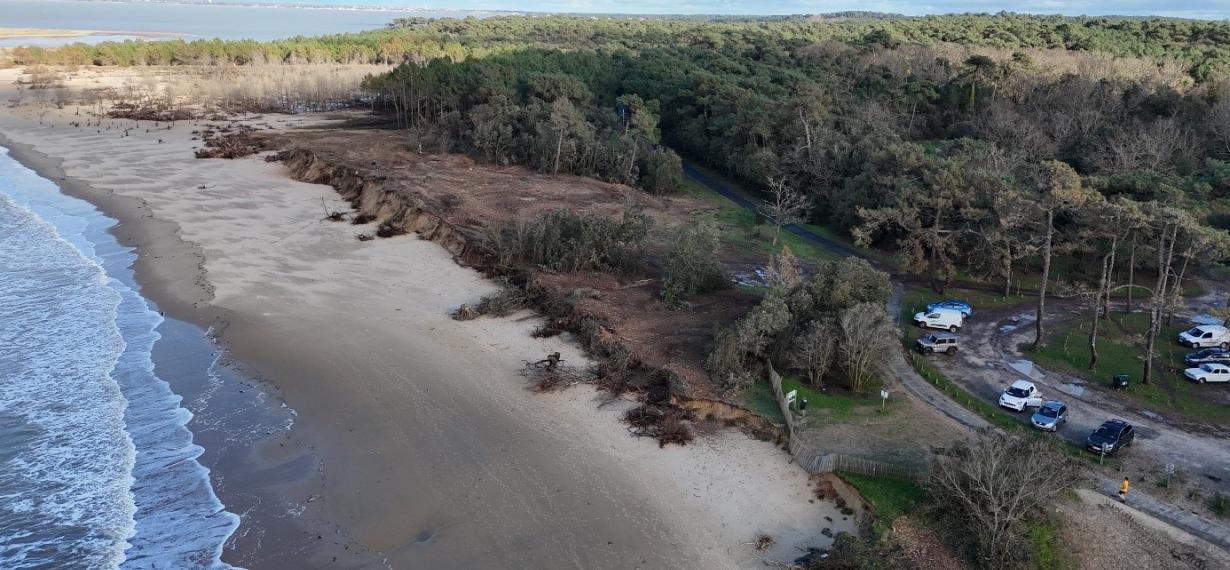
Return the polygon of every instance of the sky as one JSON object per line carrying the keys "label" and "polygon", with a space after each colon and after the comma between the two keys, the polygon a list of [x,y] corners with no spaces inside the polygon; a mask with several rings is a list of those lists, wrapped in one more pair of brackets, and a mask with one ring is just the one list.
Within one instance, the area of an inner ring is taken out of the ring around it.
{"label": "sky", "polygon": [[675,2],[664,2],[660,0],[283,0],[283,3],[369,5],[457,9],[472,9],[555,12],[673,14],[809,14],[856,10],[898,13],[912,15],[970,12],[1013,12],[1072,15],[1147,15],[1220,20],[1230,18],[1230,0],[1045,0],[830,0],[683,0]]}

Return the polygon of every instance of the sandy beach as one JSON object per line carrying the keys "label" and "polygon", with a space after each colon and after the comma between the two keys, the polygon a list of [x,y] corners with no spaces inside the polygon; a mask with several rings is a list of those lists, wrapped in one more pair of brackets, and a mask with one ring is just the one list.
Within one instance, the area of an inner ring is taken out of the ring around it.
{"label": "sandy beach", "polygon": [[[458,323],[448,311],[497,289],[493,283],[455,262],[442,247],[412,235],[363,243],[354,239],[354,226],[323,221],[322,200],[330,209],[348,209],[330,187],[291,181],[281,165],[255,157],[233,160],[193,158],[195,125],[103,119],[100,127],[72,126],[84,120],[71,105],[61,110],[21,105],[0,109],[0,141],[22,162],[121,221],[114,233],[141,252],[135,271],[145,294],[170,316],[213,331],[241,374],[258,381],[294,412],[294,427],[212,456],[206,451],[219,495],[229,507],[242,502],[240,530],[231,539],[224,560],[252,568],[352,567],[429,568],[732,568],[761,566],[761,558],[794,559],[807,547],[828,545],[820,530],[853,531],[856,523],[828,502],[814,501],[807,476],[779,448],[730,430],[704,436],[685,448],[630,437],[619,417],[632,403],[608,399],[589,387],[536,395],[517,373],[522,360],[536,360],[556,350],[574,364],[586,358],[569,338],[536,339],[529,336],[538,319],[530,313]],[[320,116],[269,116],[248,118],[250,124],[286,129],[321,124]],[[749,544],[761,532],[777,540],[772,550],[754,551]],[[8,99],[15,73],[2,71],[0,89]],[[174,367],[169,354],[158,366]]]}

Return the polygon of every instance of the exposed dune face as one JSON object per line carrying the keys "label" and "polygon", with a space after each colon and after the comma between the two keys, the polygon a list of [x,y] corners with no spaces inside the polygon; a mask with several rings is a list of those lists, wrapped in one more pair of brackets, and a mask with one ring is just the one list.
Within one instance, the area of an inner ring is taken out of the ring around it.
{"label": "exposed dune face", "polygon": [[[553,394],[533,394],[516,372],[522,363],[559,350],[570,363],[586,360],[569,338],[531,339],[534,315],[460,322],[448,318],[448,311],[495,290],[495,285],[456,263],[444,247],[411,235],[360,243],[352,225],[323,221],[322,198],[328,210],[349,209],[332,188],[290,180],[283,166],[255,157],[233,160],[193,159],[195,125],[103,120],[99,127],[69,126],[83,119],[72,106],[60,110],[23,105],[0,110],[0,134],[29,147],[27,157],[46,155],[40,169],[53,177],[58,165],[79,191],[122,220],[119,232],[142,247],[137,269],[146,291],[167,313],[215,327],[232,355],[275,386],[297,414],[292,433],[270,438],[246,451],[248,461],[213,473],[222,498],[241,493],[261,497],[230,546],[227,558],[257,568],[329,563],[334,556],[355,566],[384,561],[389,567],[548,568],[724,568],[761,566],[761,558],[793,559],[805,547],[830,543],[819,531],[827,527],[835,534],[856,529],[829,502],[813,501],[807,475],[774,446],[731,431],[705,436],[689,446],[660,449],[654,441],[630,437],[617,418],[631,403],[608,400],[584,386]],[[274,116],[249,119],[249,123],[281,129],[311,124],[319,118]],[[749,545],[761,531],[777,539],[774,549],[757,553]],[[13,77],[0,73],[5,89]]]}

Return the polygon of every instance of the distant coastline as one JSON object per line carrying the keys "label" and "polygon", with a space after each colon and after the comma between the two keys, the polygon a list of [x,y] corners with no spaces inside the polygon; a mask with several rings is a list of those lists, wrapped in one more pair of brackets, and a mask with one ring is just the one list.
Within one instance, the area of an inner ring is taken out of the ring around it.
{"label": "distant coastline", "polygon": [[184,37],[185,34],[170,32],[126,31],[104,30],[74,29],[40,28],[18,28],[0,27],[0,39],[35,38],[80,38],[96,36],[125,36],[155,39],[164,39]]}
{"label": "distant coastline", "polygon": [[384,5],[352,4],[311,4],[299,2],[261,2],[194,0],[68,0],[79,2],[90,2],[102,4],[157,4],[257,8],[271,8],[317,10],[378,12],[452,14],[463,16],[496,15],[525,15],[531,12],[502,10],[475,10],[465,9]]}

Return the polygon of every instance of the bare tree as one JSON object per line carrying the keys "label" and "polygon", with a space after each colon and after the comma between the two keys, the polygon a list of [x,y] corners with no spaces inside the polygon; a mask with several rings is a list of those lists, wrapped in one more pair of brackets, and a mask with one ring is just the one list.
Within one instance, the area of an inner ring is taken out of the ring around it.
{"label": "bare tree", "polygon": [[813,320],[802,333],[795,337],[787,357],[791,365],[807,374],[809,384],[818,387],[822,385],[823,378],[833,361],[836,353],[836,338],[834,334],[835,328],[831,324]]}
{"label": "bare tree", "polygon": [[841,313],[840,320],[841,341],[839,347],[841,361],[852,390],[860,393],[882,370],[885,355],[897,340],[897,336],[883,306],[873,303],[860,303],[846,309]]}
{"label": "bare tree", "polygon": [[978,555],[986,568],[1011,568],[1030,549],[1021,544],[1025,539],[1024,525],[1054,499],[1080,482],[1080,475],[1071,458],[1057,453],[1049,442],[1035,438],[985,430],[974,440],[958,443],[938,457],[925,484],[933,503],[951,517],[961,532],[967,533],[974,540]]}
{"label": "bare tree", "polygon": [[1157,255],[1157,280],[1152,292],[1150,307],[1150,323],[1146,335],[1142,380],[1142,384],[1149,384],[1152,379],[1152,358],[1154,354],[1156,340],[1162,325],[1162,318],[1165,307],[1173,264],[1175,247],[1181,229],[1189,222],[1182,211],[1162,207],[1154,212],[1155,226],[1157,230],[1158,242],[1156,247]]}
{"label": "bare tree", "polygon": [[1067,164],[1057,161],[1046,161],[1040,164],[1036,180],[1036,206],[1044,235],[1042,248],[1043,262],[1035,327],[1036,335],[1033,345],[1034,350],[1045,345],[1044,314],[1052,258],[1054,249],[1056,228],[1054,222],[1056,214],[1072,208],[1081,206],[1090,201],[1101,197],[1097,193],[1083,188],[1080,176]]}
{"label": "bare tree", "polygon": [[765,269],[765,281],[770,289],[783,290],[788,290],[802,281],[803,273],[798,257],[794,255],[790,247],[784,245],[781,252],[771,257],[769,265]]}
{"label": "bare tree", "polygon": [[782,227],[800,222],[804,220],[811,207],[811,200],[802,193],[789,185],[782,179],[768,178],[767,183],[769,190],[769,195],[758,210],[774,227],[773,245],[777,245]]}

